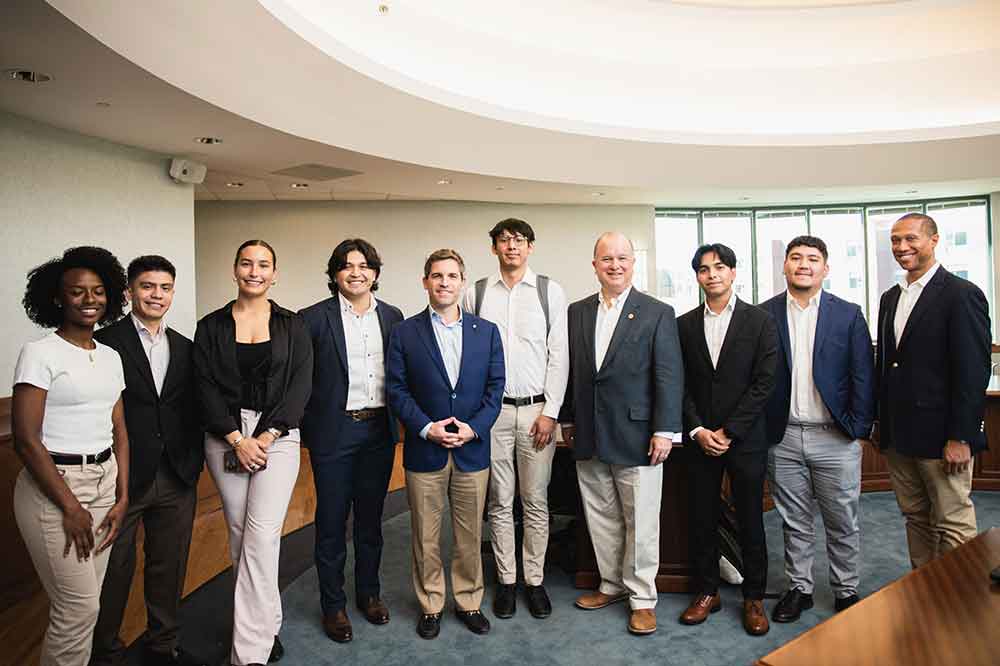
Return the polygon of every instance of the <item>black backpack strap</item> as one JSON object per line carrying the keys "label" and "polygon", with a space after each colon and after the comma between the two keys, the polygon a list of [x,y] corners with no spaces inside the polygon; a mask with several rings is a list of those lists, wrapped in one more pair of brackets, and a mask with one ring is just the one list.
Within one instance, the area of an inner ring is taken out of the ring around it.
{"label": "black backpack strap", "polygon": [[537,293],[545,319],[546,327],[546,333],[548,334],[551,328],[549,310],[549,288],[550,278],[546,275],[539,274],[537,277]]}

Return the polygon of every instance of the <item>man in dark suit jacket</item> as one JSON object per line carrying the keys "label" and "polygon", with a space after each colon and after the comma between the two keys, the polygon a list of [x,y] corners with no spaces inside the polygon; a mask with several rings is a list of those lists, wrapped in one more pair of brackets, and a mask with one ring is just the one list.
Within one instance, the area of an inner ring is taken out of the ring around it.
{"label": "man in dark suit jacket", "polygon": [[120,352],[127,386],[123,396],[130,447],[129,508],[117,539],[112,549],[103,586],[91,660],[92,665],[123,664],[125,647],[118,637],[136,564],[136,530],[141,519],[144,530],[144,589],[147,617],[144,664],[196,665],[202,662],[178,647],[178,610],[184,582],[197,500],[197,482],[204,463],[204,443],[195,402],[191,340],[170,328],[163,320],[172,303],[176,270],[168,260],[158,255],[136,257],[127,269],[131,314],[94,334],[96,339]]}
{"label": "man in dark suit jacket", "polygon": [[934,252],[939,236],[935,220],[923,214],[907,214],[894,223],[891,233],[892,252],[897,262],[906,272],[906,277],[883,294],[878,314],[876,369],[879,380],[876,434],[880,445],[886,451],[892,485],[905,520],[911,563],[916,568],[977,535],[975,512],[971,498],[973,456],[985,447],[983,417],[991,364],[991,333],[987,299],[977,286],[948,272],[936,260]]}
{"label": "man in dark suit jacket", "polygon": [[862,442],[869,437],[874,414],[874,357],[868,327],[860,307],[823,290],[822,285],[829,272],[827,245],[818,237],[801,236],[790,241],[785,252],[784,273],[788,289],[761,305],[775,320],[780,343],[776,386],[766,410],[767,436],[770,444],[769,469],[772,495],[783,522],[785,549],[785,571],[790,587],[775,607],[771,618],[778,622],[797,621],[803,609],[812,608],[815,505],[819,507],[825,529],[830,581],[838,612],[858,601],[860,553],[859,506],[860,502]]}
{"label": "man in dark suit jacket", "polygon": [[423,284],[429,295],[430,307],[400,324],[391,335],[387,373],[387,392],[390,406],[405,427],[404,458],[407,491],[411,512],[414,587],[422,612],[416,631],[426,640],[438,636],[440,617],[445,601],[444,572],[440,555],[440,528],[445,502],[449,500],[454,541],[451,570],[456,613],[470,631],[484,635],[491,627],[480,609],[484,588],[480,548],[482,526],[490,463],[490,431],[499,415],[505,383],[504,358],[499,329],[489,321],[461,311],[459,303],[465,280],[465,264],[455,250],[443,249],[432,253],[425,262]]}
{"label": "man in dark suit jacket", "polygon": [[595,610],[628,598],[630,607],[629,632],[648,635],[656,630],[656,576],[659,566],[659,521],[664,462],[681,427],[683,368],[673,308],[632,288],[635,254],[630,240],[620,233],[603,233],[595,245],[593,264],[602,291],[569,305],[570,380],[561,418],[565,440],[572,442],[585,515],[602,580],[598,590],[578,597],[576,605],[585,610]]}
{"label": "man in dark suit jacket", "polygon": [[766,589],[767,556],[763,520],[763,485],[766,473],[768,442],[765,431],[764,410],[773,388],[777,361],[777,337],[773,320],[765,311],[742,302],[733,291],[737,260],[734,252],[724,244],[701,245],[691,263],[707,301],[679,318],[678,325],[685,366],[684,436],[694,444],[691,462],[691,537],[696,596],[679,620],[686,624],[699,624],[722,606],[718,593],[720,496],[723,471],[728,472],[740,531],[740,543],[745,567],[743,589],[743,626],[750,635],[763,635],[770,627],[761,603]]}
{"label": "man in dark suit jacket", "polygon": [[382,263],[376,249],[364,239],[347,239],[335,248],[328,262],[329,289],[334,295],[301,311],[312,338],[314,350],[313,389],[301,423],[302,441],[309,449],[317,496],[315,553],[325,633],[336,642],[349,642],[353,636],[343,589],[347,551],[346,534],[348,514],[353,514],[353,529],[356,605],[371,624],[386,624],[390,613],[381,599],[379,577],[383,541],[381,521],[394,459],[397,428],[387,406],[385,395],[385,358],[391,329],[403,319],[399,309],[374,297]]}

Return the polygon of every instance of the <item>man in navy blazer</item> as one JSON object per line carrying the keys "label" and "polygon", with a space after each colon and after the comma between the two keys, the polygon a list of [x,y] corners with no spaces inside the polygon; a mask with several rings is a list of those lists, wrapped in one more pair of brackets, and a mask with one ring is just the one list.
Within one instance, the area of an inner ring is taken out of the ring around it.
{"label": "man in navy blazer", "polygon": [[416,629],[423,639],[436,638],[440,629],[440,618],[445,599],[444,573],[440,555],[440,527],[446,501],[450,504],[454,540],[451,573],[457,615],[472,633],[486,634],[491,626],[480,610],[484,587],[480,549],[482,523],[490,466],[490,430],[499,416],[505,383],[504,357],[499,330],[492,323],[461,311],[459,304],[465,280],[465,263],[456,251],[444,248],[431,254],[425,262],[423,284],[431,301],[427,309],[401,323],[391,334],[386,385],[390,406],[405,427],[404,462],[408,498],[411,509],[414,588],[423,612]]}
{"label": "man in navy blazer", "polygon": [[858,601],[860,553],[859,505],[860,501],[862,444],[869,436],[874,416],[874,361],[871,337],[860,307],[824,291],[822,285],[829,272],[827,245],[821,238],[800,235],[786,246],[784,269],[788,289],[761,305],[775,320],[780,343],[775,388],[765,411],[768,442],[775,445],[769,452],[769,476],[776,507],[783,522],[786,576],[790,585],[771,615],[776,622],[792,622],[813,605],[814,506],[818,505],[825,529],[830,583],[838,612]]}
{"label": "man in navy blazer", "polygon": [[911,564],[915,568],[977,536],[977,521],[971,496],[974,456],[986,447],[983,419],[991,365],[991,331],[988,302],[980,287],[946,270],[934,256],[939,237],[937,223],[927,215],[911,213],[899,218],[890,231],[892,254],[906,275],[881,296],[877,334],[876,370],[879,380],[876,434],[888,460],[890,480],[905,522]]}
{"label": "man in navy blazer", "polygon": [[302,441],[309,449],[317,496],[315,553],[325,633],[336,642],[349,642],[354,636],[346,610],[346,597],[343,589],[347,547],[345,534],[348,515],[353,513],[353,530],[356,604],[371,624],[386,624],[390,613],[380,597],[379,571],[383,542],[380,522],[393,464],[398,430],[388,410],[385,393],[385,359],[391,329],[403,319],[399,309],[374,297],[382,264],[376,248],[362,239],[346,239],[335,248],[328,263],[329,288],[333,296],[300,311],[314,343],[313,390],[301,423]]}

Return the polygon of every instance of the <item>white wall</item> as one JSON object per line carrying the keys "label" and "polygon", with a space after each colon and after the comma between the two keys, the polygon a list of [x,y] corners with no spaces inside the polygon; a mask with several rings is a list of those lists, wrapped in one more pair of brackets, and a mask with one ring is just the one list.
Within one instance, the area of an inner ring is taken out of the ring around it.
{"label": "white wall", "polygon": [[651,248],[653,209],[647,206],[587,206],[519,205],[458,202],[330,202],[198,202],[195,207],[199,317],[236,296],[231,273],[235,250],[244,239],[261,238],[274,245],[278,256],[279,280],[271,296],[285,307],[298,309],[328,296],[325,268],[333,248],[346,237],[362,237],[376,245],[384,262],[378,295],[401,308],[407,316],[426,306],[427,300],[420,283],[424,260],[431,251],[443,247],[455,248],[465,260],[471,281],[496,269],[496,259],[490,252],[489,229],[502,218],[517,217],[530,223],[538,236],[531,266],[563,284],[572,301],[598,289],[590,262],[595,238],[605,230],[618,230],[630,235],[638,250]]}
{"label": "white wall", "polygon": [[[4,303],[4,334],[0,340],[0,383],[11,380],[19,348],[26,341],[45,334],[28,320],[20,304],[24,293],[26,272],[71,247],[84,244],[102,246],[114,252],[125,267],[130,259],[140,254],[159,253],[170,259],[178,269],[177,293],[169,317],[170,324],[185,334],[193,334],[195,311],[193,186],[175,184],[167,176],[168,160],[163,156],[79,135],[0,112],[0,247],[4,248],[4,260],[0,265],[0,302]],[[0,395],[9,395],[9,389],[0,388]]]}

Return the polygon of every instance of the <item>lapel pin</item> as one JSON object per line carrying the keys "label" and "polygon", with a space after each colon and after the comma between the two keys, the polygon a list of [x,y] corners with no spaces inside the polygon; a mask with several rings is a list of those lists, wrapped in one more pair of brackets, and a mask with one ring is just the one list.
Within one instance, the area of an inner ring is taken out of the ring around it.
{"label": "lapel pin", "polygon": [[472,326],[473,329],[477,328],[477,325],[474,323]]}
{"label": "lapel pin", "polygon": [[631,320],[635,318],[635,314],[631,312],[627,314],[627,318],[630,320]]}

